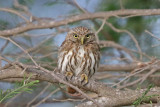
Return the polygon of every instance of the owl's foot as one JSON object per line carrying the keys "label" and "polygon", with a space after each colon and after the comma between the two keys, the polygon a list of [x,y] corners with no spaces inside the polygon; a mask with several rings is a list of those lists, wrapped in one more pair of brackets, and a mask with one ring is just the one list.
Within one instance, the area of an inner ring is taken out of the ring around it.
{"label": "owl's foot", "polygon": [[81,82],[84,86],[85,85],[88,83],[88,76],[85,74],[81,74]]}
{"label": "owl's foot", "polygon": [[68,80],[72,78],[73,77],[73,73],[71,72],[66,72],[65,77],[66,75],[66,80]]}

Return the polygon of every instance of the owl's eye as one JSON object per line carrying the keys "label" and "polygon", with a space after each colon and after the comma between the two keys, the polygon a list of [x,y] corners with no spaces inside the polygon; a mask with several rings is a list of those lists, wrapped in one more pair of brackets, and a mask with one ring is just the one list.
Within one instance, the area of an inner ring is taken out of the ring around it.
{"label": "owl's eye", "polygon": [[90,38],[90,34],[87,34],[86,37],[89,38]]}
{"label": "owl's eye", "polygon": [[78,35],[77,34],[73,34],[74,38],[78,38]]}

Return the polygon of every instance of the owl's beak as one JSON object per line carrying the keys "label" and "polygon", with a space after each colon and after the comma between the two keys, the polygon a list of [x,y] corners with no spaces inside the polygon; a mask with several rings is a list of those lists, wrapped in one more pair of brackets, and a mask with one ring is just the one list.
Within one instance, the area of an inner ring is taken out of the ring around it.
{"label": "owl's beak", "polygon": [[81,43],[83,46],[84,42],[84,37],[81,37]]}

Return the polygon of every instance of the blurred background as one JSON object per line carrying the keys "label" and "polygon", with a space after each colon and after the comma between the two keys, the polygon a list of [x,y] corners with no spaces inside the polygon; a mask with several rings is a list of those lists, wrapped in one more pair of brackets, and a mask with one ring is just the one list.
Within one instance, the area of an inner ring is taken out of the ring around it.
{"label": "blurred background", "polygon": [[[97,34],[99,41],[111,41],[119,45],[128,49],[132,52],[132,55],[121,49],[110,46],[101,46],[101,65],[112,65],[121,64],[119,65],[131,64],[140,61],[144,62],[149,61],[154,57],[159,58],[160,54],[159,39],[155,38],[146,32],[147,30],[160,39],[160,16],[158,15],[156,16],[138,16],[126,18],[122,16],[123,17],[112,17],[107,19],[107,23],[110,23],[114,27],[123,31],[121,32],[114,31],[112,27],[107,24],[104,25],[102,30]],[[84,12],[81,8],[90,13],[100,12],[104,12],[127,9],[156,9],[160,8],[160,0],[76,0],[78,1],[72,0],[0,0],[0,30],[11,29],[19,26],[23,26],[26,22],[21,18],[11,12],[3,11],[2,8],[9,8],[18,11],[19,13],[32,20],[31,15],[38,19],[42,21],[62,20],[76,15],[83,14]],[[9,37],[13,40],[19,45],[25,49],[34,59],[37,63],[46,68],[53,71],[57,64],[57,52],[59,47],[64,40],[67,33],[70,29],[79,26],[85,26],[91,29],[95,32],[102,26],[103,20],[99,19],[91,19],[89,20],[85,20],[79,21],[65,25],[56,27],[57,28],[38,29],[25,32]],[[41,82],[33,88],[35,90],[31,93],[24,93],[18,94],[11,102],[9,98],[6,102],[10,101],[9,107],[22,107],[27,106],[48,107],[72,107],[83,101],[84,99],[77,98],[73,98],[62,91],[55,84],[51,84],[46,82]],[[29,57],[18,47],[14,44],[0,37],[0,55],[5,58],[11,61],[24,63],[27,64],[33,64]],[[95,78],[111,86],[124,78],[124,75],[130,72],[121,71],[103,71],[96,73]],[[0,82],[0,88],[4,90],[9,89],[15,88],[17,86],[13,83],[7,82]],[[140,60],[140,55],[135,42],[127,32],[130,32],[138,43],[141,50],[145,55]],[[42,92],[44,90],[43,94],[39,97],[33,102],[31,102],[35,96]],[[43,102],[42,104],[37,104],[42,100],[48,96],[48,95],[52,95]],[[151,82],[146,80],[145,83],[140,87],[144,87]],[[133,81],[138,77],[133,77],[126,81],[129,82]],[[8,62],[2,61],[0,66],[4,66]],[[127,87],[133,89],[138,87],[136,84],[135,86]],[[17,4],[23,7],[21,8],[18,7]]]}

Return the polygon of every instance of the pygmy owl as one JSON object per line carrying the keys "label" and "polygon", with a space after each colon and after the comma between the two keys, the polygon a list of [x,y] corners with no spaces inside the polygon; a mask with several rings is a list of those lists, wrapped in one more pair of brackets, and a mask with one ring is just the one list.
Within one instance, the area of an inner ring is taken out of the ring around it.
{"label": "pygmy owl", "polygon": [[59,50],[58,61],[58,67],[59,71],[67,77],[71,77],[74,76],[79,77],[82,82],[87,83],[88,83],[89,80],[97,70],[99,63],[100,57],[100,53],[99,46],[96,40],[95,34],[89,29],[85,27],[79,26],[81,27],[77,27],[70,30],[67,35]]}

